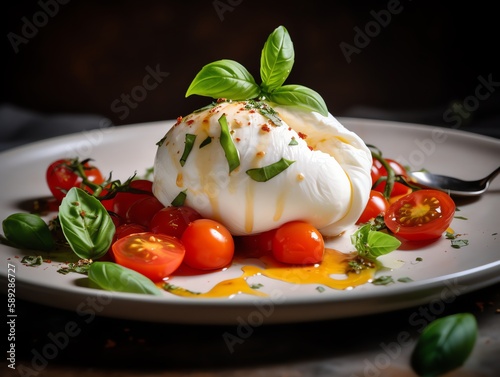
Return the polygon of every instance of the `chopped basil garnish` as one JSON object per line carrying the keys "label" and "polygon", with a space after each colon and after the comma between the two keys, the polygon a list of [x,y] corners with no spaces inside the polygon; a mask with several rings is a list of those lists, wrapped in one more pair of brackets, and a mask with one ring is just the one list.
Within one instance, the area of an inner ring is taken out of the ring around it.
{"label": "chopped basil garnish", "polygon": [[175,197],[171,203],[171,205],[176,207],[183,206],[185,202],[187,195],[187,190],[183,190]]}
{"label": "chopped basil garnish", "polygon": [[249,110],[253,109],[257,110],[260,114],[266,117],[272,121],[276,126],[280,126],[282,125],[282,121],[278,114],[274,109],[264,102],[263,101],[249,100],[248,99],[245,109]]}
{"label": "chopped basil garnish", "polygon": [[227,120],[225,114],[223,114],[218,121],[221,127],[220,143],[225,153],[226,158],[228,162],[229,168],[229,172],[231,172],[235,169],[240,165],[239,153],[236,147],[230,134],[228,125]]}
{"label": "chopped basil garnish", "polygon": [[372,281],[372,284],[377,285],[386,285],[394,283],[394,281],[392,277],[390,276],[380,276]]}
{"label": "chopped basil garnish", "polygon": [[42,256],[26,256],[22,258],[21,263],[27,266],[29,266],[33,267],[41,265],[43,263],[43,259]]}
{"label": "chopped basil garnish", "polygon": [[464,239],[452,239],[451,242],[451,246],[454,248],[458,248],[456,249],[463,247],[468,246],[469,243],[468,240]]}
{"label": "chopped basil garnish", "polygon": [[298,145],[298,141],[294,138],[296,137],[292,137],[292,138],[288,145],[293,146]]}
{"label": "chopped basil garnish", "polygon": [[400,277],[402,278],[398,278],[397,281],[399,282],[408,283],[406,282],[411,282],[414,280],[408,277]]}
{"label": "chopped basil garnish", "polygon": [[194,145],[194,143],[196,139],[196,135],[192,134],[186,134],[185,137],[185,145],[182,157],[181,156],[180,162],[181,166],[185,166],[184,165]]}
{"label": "chopped basil garnish", "polygon": [[199,149],[200,149],[211,143],[212,139],[210,136],[206,136],[208,137],[200,144]]}
{"label": "chopped basil garnish", "polygon": [[296,161],[286,160],[288,159],[281,158],[278,162],[259,168],[250,169],[246,171],[246,174],[250,176],[254,181],[261,182],[265,182],[271,179],[288,168],[292,164]]}

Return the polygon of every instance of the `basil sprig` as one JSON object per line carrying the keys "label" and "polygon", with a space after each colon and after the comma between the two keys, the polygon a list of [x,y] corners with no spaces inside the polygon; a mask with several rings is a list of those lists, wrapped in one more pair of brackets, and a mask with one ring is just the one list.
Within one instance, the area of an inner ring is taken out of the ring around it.
{"label": "basil sprig", "polygon": [[112,262],[93,262],[88,269],[88,277],[90,282],[103,289],[113,291],[135,293],[155,295],[162,295],[161,290],[147,277],[135,271]]}
{"label": "basil sprig", "polygon": [[103,256],[108,250],[111,245],[115,231],[115,227],[109,214],[100,201],[80,188],[74,187],[68,191],[59,208],[59,221],[64,235],[71,248],[80,258],[87,259],[97,259]]}
{"label": "basil sprig", "polygon": [[324,116],[328,116],[328,109],[322,97],[312,89],[299,85],[283,85],[290,73],[294,63],[294,47],[288,32],[285,27],[279,25],[268,38],[261,53],[260,72],[262,83],[258,85],[252,75],[238,62],[227,59],[215,61],[204,66],[191,83],[186,92],[186,96],[195,95],[207,96],[215,99],[223,98],[234,100],[246,100],[255,99],[264,100],[281,105],[294,107],[317,112]]}
{"label": "basil sprig", "polygon": [[383,232],[372,229],[372,225],[368,223],[359,227],[357,231],[351,235],[351,242],[358,252],[358,255],[374,260],[381,256],[389,253],[397,249],[402,244],[399,240],[393,236]]}
{"label": "basil sprig", "polygon": [[463,365],[472,351],[477,337],[477,323],[475,317],[469,313],[459,313],[437,319],[432,322],[423,330],[411,355],[411,366],[416,373],[421,376],[437,376],[446,373]]}

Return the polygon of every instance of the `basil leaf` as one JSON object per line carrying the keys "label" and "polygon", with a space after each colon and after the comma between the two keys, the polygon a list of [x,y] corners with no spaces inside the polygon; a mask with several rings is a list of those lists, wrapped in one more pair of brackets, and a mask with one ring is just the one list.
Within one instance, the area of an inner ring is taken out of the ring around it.
{"label": "basil leaf", "polygon": [[360,255],[371,259],[375,259],[382,255],[387,254],[397,249],[402,243],[395,237],[386,233],[372,229],[371,224],[367,223],[359,227],[355,233],[351,235],[351,242]]}
{"label": "basil leaf", "polygon": [[225,153],[226,158],[228,162],[229,168],[229,172],[231,172],[235,169],[240,165],[239,153],[234,143],[230,134],[228,125],[227,120],[224,113],[218,120],[221,127],[220,143]]}
{"label": "basil leaf", "polygon": [[288,77],[294,64],[294,51],[293,44],[286,28],[280,25],[268,38],[263,48],[261,55],[260,70],[260,74],[262,81],[261,87],[264,92],[270,93],[282,85]]}
{"label": "basil leaf", "polygon": [[228,98],[234,100],[244,100],[258,97],[260,93],[260,87],[256,83],[252,75],[238,62],[231,60],[225,59],[206,64],[196,76],[190,85],[186,93],[186,97],[194,94],[198,95],[207,96],[215,99],[222,98]]}
{"label": "basil leaf", "polygon": [[328,110],[326,104],[321,96],[313,90],[300,85],[285,85],[274,90],[272,93],[268,94],[268,100],[284,106],[291,106],[303,109],[317,112],[324,116],[328,116]]}
{"label": "basil leaf", "polygon": [[80,258],[89,259],[97,259],[105,255],[111,245],[115,230],[115,227],[111,218],[107,211],[98,199],[90,195],[81,189],[74,187],[68,191],[59,208],[59,219],[63,233],[71,248]]}
{"label": "basil leaf", "polygon": [[472,351],[477,337],[477,323],[475,317],[469,313],[459,313],[449,316],[440,318],[430,323],[423,331],[419,338],[411,356],[411,366],[415,372],[421,376],[435,376],[440,375],[462,366]]}
{"label": "basil leaf", "polygon": [[184,165],[194,145],[195,139],[196,139],[196,135],[192,134],[186,134],[185,137],[185,145],[184,149],[183,154],[181,157],[180,162],[181,166],[185,166]]}
{"label": "basil leaf", "polygon": [[156,295],[161,295],[161,290],[147,277],[133,270],[112,262],[93,262],[88,269],[88,277],[91,282],[97,286],[105,290],[123,292]]}
{"label": "basil leaf", "polygon": [[397,249],[401,244],[399,240],[393,236],[383,232],[377,231],[370,231],[367,236],[367,242],[369,249],[369,255],[376,258],[383,255],[387,254]]}
{"label": "basil leaf", "polygon": [[296,161],[286,160],[288,159],[281,158],[278,162],[259,168],[250,169],[246,171],[246,174],[250,176],[254,181],[261,182],[265,182],[271,179],[288,168],[292,164]]}
{"label": "basil leaf", "polygon": [[36,215],[28,213],[15,213],[3,220],[2,225],[5,238],[15,246],[21,248],[44,251],[49,251],[55,249],[55,242],[48,226],[43,219]]}

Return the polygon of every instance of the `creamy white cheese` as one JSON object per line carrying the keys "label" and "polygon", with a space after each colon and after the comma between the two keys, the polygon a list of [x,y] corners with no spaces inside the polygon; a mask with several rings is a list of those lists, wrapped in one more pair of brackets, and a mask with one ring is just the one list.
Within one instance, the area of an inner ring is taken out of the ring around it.
{"label": "creamy white cheese", "polygon": [[[273,107],[283,121],[280,126],[244,102],[221,102],[212,108],[190,114],[179,121],[168,131],[157,152],[154,165],[154,177],[153,192],[164,205],[168,205],[183,191],[186,195],[185,204],[199,212],[202,216],[220,221],[235,235],[255,234],[276,228],[289,221],[302,220],[311,223],[325,236],[335,236],[354,224],[362,212],[368,199],[371,185],[370,169],[372,155],[362,140],[355,134],[344,127],[331,115],[324,117],[317,113],[277,106]],[[225,114],[233,142],[239,152],[240,166],[229,173],[228,160],[220,143],[221,127],[218,120]],[[283,158],[294,162],[287,168],[266,182],[257,182],[246,173],[249,169],[260,168],[277,162]],[[196,135],[193,147],[182,166],[181,161],[186,145],[186,134]],[[211,142],[200,148],[201,143]]]}

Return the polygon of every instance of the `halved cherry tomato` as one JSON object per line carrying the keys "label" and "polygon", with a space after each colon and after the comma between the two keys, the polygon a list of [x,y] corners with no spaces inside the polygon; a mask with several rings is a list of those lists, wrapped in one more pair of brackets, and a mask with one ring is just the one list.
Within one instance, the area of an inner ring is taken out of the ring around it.
{"label": "halved cherry tomato", "polygon": [[368,202],[363,212],[358,220],[355,224],[360,224],[368,222],[372,219],[376,218],[377,216],[385,214],[386,211],[389,207],[389,203],[382,193],[378,191],[371,190]]}
{"label": "halved cherry tomato", "polygon": [[139,224],[144,226],[149,227],[151,220],[156,213],[165,207],[156,197],[152,196],[145,196],[133,202],[129,208],[126,213],[126,222],[131,223]]}
{"label": "halved cherry tomato", "polygon": [[272,245],[273,256],[280,262],[292,264],[312,264],[321,262],[324,254],[324,239],[317,229],[307,222],[299,221],[292,221],[285,224],[278,228],[274,234]]}
{"label": "halved cherry tomato", "polygon": [[117,263],[134,270],[144,275],[154,281],[160,281],[167,276],[171,274],[179,267],[183,260],[185,253],[185,249],[182,243],[174,237],[146,232],[144,233],[134,233],[119,239],[112,245],[112,249],[113,255]]}
{"label": "halved cherry tomato", "polygon": [[186,250],[184,261],[188,266],[196,269],[209,270],[222,268],[228,265],[232,260],[234,253],[234,241],[230,232],[221,224],[213,220],[207,219],[196,219],[188,225],[181,238]]}
{"label": "halved cherry tomato", "polygon": [[[72,171],[69,166],[73,163],[71,159],[60,159],[51,163],[46,170],[46,181],[53,196],[60,202],[65,196],[67,191],[74,187],[80,187],[82,183],[82,178]],[[100,184],[105,181],[99,169],[86,162],[84,165],[84,171],[87,178],[91,183]]]}
{"label": "halved cherry tomato", "polygon": [[428,189],[430,190],[417,190],[403,197],[391,205],[384,216],[384,220],[387,227],[396,235],[408,240],[428,240],[440,237],[449,226],[453,218],[455,211],[455,203],[449,195],[441,191]]}
{"label": "halved cherry tomato", "polygon": [[140,179],[134,180],[130,183],[130,188],[143,191],[141,193],[125,192],[118,192],[113,199],[113,210],[116,214],[125,219],[128,210],[134,202],[142,198],[147,197],[153,196],[152,189],[152,181]]}
{"label": "halved cherry tomato", "polygon": [[191,208],[186,206],[168,206],[157,212],[153,217],[149,225],[150,230],[154,233],[159,233],[173,236],[180,239],[186,228],[193,221],[203,217],[198,212]]}

